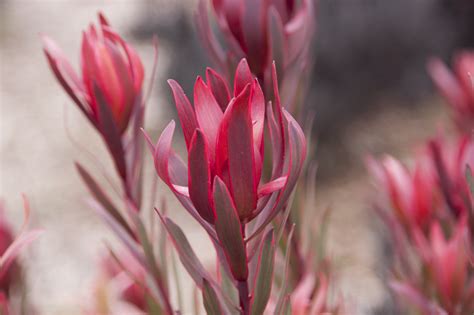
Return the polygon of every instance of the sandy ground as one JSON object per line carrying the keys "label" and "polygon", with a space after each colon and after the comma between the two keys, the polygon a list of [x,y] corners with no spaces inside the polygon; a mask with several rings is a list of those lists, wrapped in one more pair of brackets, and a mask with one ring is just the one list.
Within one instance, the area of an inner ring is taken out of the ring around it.
{"label": "sandy ground", "polygon": [[[115,1],[7,1],[0,5],[0,70],[1,85],[0,96],[0,196],[6,199],[10,210],[7,214],[18,227],[22,218],[20,192],[26,193],[31,200],[33,211],[32,226],[45,228],[46,232],[27,252],[26,274],[32,301],[43,314],[78,314],[87,303],[94,277],[98,258],[104,250],[104,240],[114,243],[114,238],[83,201],[86,193],[73,168],[73,160],[79,160],[94,170],[100,166],[66,135],[66,128],[76,142],[88,148],[101,162],[109,159],[97,136],[56,83],[47,66],[41,48],[39,32],[48,34],[58,42],[72,60],[76,61],[81,31],[95,16],[98,9],[104,11],[119,33],[126,34],[138,17],[146,2],[129,0]],[[356,162],[354,171],[337,177],[329,183],[318,186],[316,210],[330,206],[333,210],[329,241],[332,256],[342,262],[339,271],[341,288],[354,306],[353,314],[366,314],[388,299],[380,272],[384,268],[374,215],[369,211],[370,187],[360,162]],[[415,112],[408,110],[376,114],[352,125],[347,135],[355,159],[361,161],[366,152],[388,152],[403,158],[407,154],[399,149],[411,147],[435,131],[438,120],[444,116],[438,104]],[[156,137],[167,121],[165,96],[168,91],[163,73],[170,52],[161,46],[157,82],[148,108],[147,127]],[[212,261],[209,244],[181,208],[168,197],[172,216],[180,222],[200,256],[208,263]],[[144,60],[147,70],[151,68],[153,50],[151,44],[131,40]],[[172,14],[172,5],[160,6],[160,14]],[[149,167],[147,173],[149,178],[153,172]]]}

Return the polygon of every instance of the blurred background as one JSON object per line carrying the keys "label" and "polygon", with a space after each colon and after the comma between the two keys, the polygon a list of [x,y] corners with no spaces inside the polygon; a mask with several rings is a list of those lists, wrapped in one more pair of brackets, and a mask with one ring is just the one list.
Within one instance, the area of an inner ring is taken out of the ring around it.
{"label": "blurred background", "polygon": [[[30,196],[33,210],[32,226],[45,228],[46,232],[23,256],[30,300],[44,314],[77,314],[87,305],[96,274],[95,270],[107,242],[114,243],[114,239],[97,217],[84,203],[86,192],[73,167],[73,161],[78,160],[90,167],[110,169],[109,159],[98,137],[56,82],[47,65],[41,48],[40,33],[47,34],[58,42],[74,65],[78,65],[81,31],[94,20],[99,9],[106,15],[114,28],[137,49],[144,63],[149,78],[153,60],[152,36],[157,33],[160,45],[157,77],[148,107],[146,128],[156,138],[168,121],[176,117],[166,79],[171,77],[181,83],[190,96],[196,75],[202,74],[209,63],[195,33],[192,16],[196,6],[196,0],[101,1],[61,0],[1,0],[0,9],[0,196],[5,199],[9,210],[7,215],[18,227],[22,220],[20,192]],[[390,314],[392,299],[385,286],[385,261],[390,258],[384,245],[383,231],[370,208],[371,188],[363,161],[368,154],[388,153],[402,159],[408,158],[417,145],[441,129],[449,130],[447,111],[435,91],[425,70],[426,59],[435,55],[449,61],[456,50],[474,46],[474,2],[467,0],[352,0],[319,0],[317,7],[317,28],[314,47],[315,65],[304,113],[316,116],[313,130],[314,152],[319,164],[315,211],[330,207],[332,211],[329,232],[328,248],[337,265],[339,285],[347,300],[354,305],[354,314]],[[204,235],[168,194],[167,188],[159,187],[169,202],[169,213],[180,223],[203,260],[212,264],[212,252]],[[150,166],[147,170],[148,179],[155,175]]]}

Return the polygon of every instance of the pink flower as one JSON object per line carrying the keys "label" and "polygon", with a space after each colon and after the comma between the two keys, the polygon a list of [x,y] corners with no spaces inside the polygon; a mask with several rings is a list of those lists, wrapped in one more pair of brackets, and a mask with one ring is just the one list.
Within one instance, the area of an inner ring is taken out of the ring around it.
{"label": "pink flower", "polygon": [[449,70],[445,64],[441,60],[434,58],[428,63],[428,70],[435,84],[448,103],[453,109],[456,121],[461,130],[470,133],[474,127],[474,51],[467,51],[459,54],[454,58],[453,72]]}
{"label": "pink flower", "polygon": [[[235,77],[233,94],[230,94],[226,82],[212,69],[206,70],[206,82],[198,76],[194,89],[194,108],[190,103],[180,86],[173,80],[168,81],[172,89],[188,152],[188,163],[187,167],[170,148],[175,122],[170,123],[163,132],[155,148],[155,165],[159,175],[178,197],[191,213],[197,214],[207,222],[213,224],[218,210],[214,205],[213,192],[218,182],[227,190],[242,222],[248,222],[262,212],[272,216],[276,209],[284,206],[295,184],[306,154],[305,139],[301,129],[292,116],[281,108],[277,88],[275,92],[275,104],[266,106],[264,96],[259,83],[252,75],[245,59],[238,66]],[[262,177],[262,166],[264,159],[264,126],[269,129],[272,151],[273,170],[271,179],[264,184]],[[274,198],[270,198],[273,192],[281,192]]]}
{"label": "pink flower", "polygon": [[388,155],[379,162],[371,161],[369,166],[374,176],[384,193],[385,199],[390,203],[396,217],[405,227],[418,226],[422,228],[426,228],[430,221],[434,211],[436,208],[435,199],[437,192],[437,187],[435,170],[431,162],[426,155],[422,155],[416,160],[414,169],[408,169],[397,160]]}
{"label": "pink flower", "polygon": [[468,270],[471,268],[469,264],[469,250],[468,231],[465,219],[461,219],[459,223],[454,228],[450,238],[446,238],[442,229],[439,223],[435,222],[431,225],[429,242],[425,240],[423,236],[417,234],[416,239],[418,248],[424,262],[431,274],[432,286],[435,290],[441,306],[451,314],[453,310],[458,309],[463,305],[469,305],[469,303],[463,303],[463,301],[470,301],[474,296],[474,287],[469,288],[474,282],[468,282]]}
{"label": "pink flower", "polygon": [[99,14],[100,27],[97,29],[94,25],[90,25],[89,29],[83,32],[81,56],[82,79],[78,76],[60,49],[53,40],[46,36],[43,36],[44,51],[54,74],[64,89],[94,126],[100,130],[106,125],[104,115],[111,115],[118,131],[122,133],[126,130],[133,110],[140,104],[144,69],[139,57],[133,48],[128,45],[111,27],[103,15]]}
{"label": "pink flower", "polygon": [[198,13],[196,17],[197,25],[204,44],[212,59],[220,70],[231,75],[229,69],[234,69],[239,60],[245,57],[248,61],[251,70],[257,77],[263,85],[263,90],[267,96],[272,86],[271,79],[272,61],[276,62],[283,83],[282,88],[285,94],[295,94],[303,73],[308,67],[308,59],[311,40],[314,30],[315,18],[312,0],[294,1],[279,1],[273,0],[256,2],[252,0],[212,0],[212,6],[217,20],[217,24],[223,36],[226,47],[221,47],[221,42],[217,40],[211,30],[205,3],[205,0],[201,0]]}
{"label": "pink flower", "polygon": [[[175,126],[174,120],[164,130],[155,146],[147,139],[154,155],[155,167],[159,176],[169,187],[183,206],[206,231],[214,245],[221,264],[230,271],[239,294],[240,306],[243,314],[249,314],[252,302],[248,284],[250,259],[247,246],[249,241],[260,235],[278,214],[289,208],[288,204],[302,168],[306,153],[305,137],[298,123],[281,107],[275,67],[273,73],[275,102],[267,105],[258,80],[252,76],[245,58],[237,66],[232,95],[225,81],[211,69],[206,70],[206,82],[198,76],[194,89],[194,107],[190,102],[179,85],[174,81],[169,81],[174,97],[188,152],[187,166],[171,148],[171,144]],[[192,256],[188,249],[183,254],[183,236],[177,226],[160,214],[162,221],[170,234],[174,235],[174,243],[180,255]],[[184,264],[198,286],[202,289],[208,279],[198,261]],[[265,157],[264,133],[267,129],[271,157]],[[264,161],[268,161],[271,173],[264,175],[262,171]],[[265,233],[273,240],[273,229]]]}

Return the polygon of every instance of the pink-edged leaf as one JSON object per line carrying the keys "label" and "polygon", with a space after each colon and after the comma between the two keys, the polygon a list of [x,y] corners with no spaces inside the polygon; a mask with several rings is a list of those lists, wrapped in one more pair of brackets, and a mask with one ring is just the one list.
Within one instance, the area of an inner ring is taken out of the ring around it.
{"label": "pink-edged leaf", "polygon": [[273,280],[273,272],[275,256],[275,246],[273,229],[271,229],[265,234],[258,259],[257,271],[255,275],[253,293],[252,315],[263,314],[270,296]]}
{"label": "pink-edged leaf", "polygon": [[88,97],[83,83],[79,78],[74,70],[64,55],[62,51],[53,40],[46,36],[42,36],[43,45],[43,49],[52,70],[58,81],[65,90],[66,92],[76,104],[93,126],[97,127],[97,122],[92,113],[92,111],[88,104]]}
{"label": "pink-edged leaf", "polygon": [[277,177],[276,179],[269,182],[260,186],[258,190],[258,195],[261,196],[267,195],[272,193],[283,188],[285,185],[288,177],[287,176]]}
{"label": "pink-edged leaf", "polygon": [[204,307],[208,315],[218,315],[223,314],[218,297],[215,291],[209,282],[205,279],[203,279],[203,286],[202,290],[203,300]]}
{"label": "pink-edged leaf", "polygon": [[224,79],[216,72],[210,68],[206,68],[206,78],[207,84],[219,105],[222,111],[225,112],[230,100],[230,94],[226,83]]}
{"label": "pink-edged leaf", "polygon": [[285,302],[285,298],[288,292],[287,291],[289,272],[289,267],[290,269],[289,263],[291,255],[291,246],[290,246],[294,231],[295,226],[294,223],[288,235],[288,239],[285,254],[285,260],[284,273],[281,286],[280,287],[280,291],[278,297],[276,301],[275,312],[275,314],[281,314],[284,308]]}
{"label": "pink-edged leaf", "polygon": [[200,0],[198,4],[198,8],[194,16],[195,23],[199,32],[198,32],[202,40],[201,41],[205,47],[212,57],[210,59],[217,63],[221,69],[225,69],[225,54],[223,50],[211,29],[207,9],[206,0]]}
{"label": "pink-edged leaf", "polygon": [[188,179],[189,195],[196,209],[203,218],[210,223],[214,223],[215,215],[212,204],[210,160],[208,146],[205,136],[199,128],[195,132],[190,145],[188,161],[188,170],[189,174]]}
{"label": "pink-edged leaf", "polygon": [[189,148],[192,137],[197,126],[197,122],[193,107],[192,106],[184,92],[181,87],[176,81],[172,80],[168,80],[168,83],[172,91],[175,103],[180,121],[182,127],[185,140],[187,147]]}
{"label": "pink-edged leaf", "polygon": [[247,279],[248,273],[246,251],[239,218],[237,211],[234,205],[230,194],[225,184],[217,175],[214,180],[214,190],[213,195],[216,214],[215,226],[217,234],[233,275],[236,280],[243,281]]}
{"label": "pink-edged leaf", "polygon": [[0,257],[0,280],[3,275],[7,272],[10,266],[18,256],[22,250],[32,242],[38,238],[44,231],[39,229],[35,229],[37,230],[32,230],[24,232],[17,237],[10,245]]}
{"label": "pink-edged leaf", "polygon": [[103,137],[105,142],[114,162],[117,171],[124,181],[127,176],[127,171],[126,167],[124,151],[120,132],[116,123],[114,120],[113,115],[109,107],[106,102],[104,97],[97,85],[94,85],[94,92],[95,98],[97,102],[99,113],[99,129]]}
{"label": "pink-edged leaf", "polygon": [[172,120],[165,128],[161,134],[160,137],[155,146],[154,157],[154,162],[157,172],[160,177],[166,184],[172,188],[172,183],[170,178],[168,166],[169,164],[169,158],[171,154],[171,144],[174,132],[175,126],[175,122]]}
{"label": "pink-edged leaf", "polygon": [[275,7],[271,6],[268,12],[268,26],[270,42],[271,58],[276,65],[276,69],[279,71],[279,75],[282,79],[282,72],[285,68],[285,55],[284,53],[286,45],[285,44],[285,36],[284,32],[283,23],[279,14]]}
{"label": "pink-edged leaf", "polygon": [[227,134],[229,169],[232,196],[241,219],[246,217],[256,208],[257,196],[257,178],[254,153],[253,132],[250,111],[250,105],[251,89],[249,84],[231,105],[231,107],[226,113],[228,116],[228,125]]}
{"label": "pink-edged leaf", "polygon": [[263,135],[265,120],[265,100],[263,92],[258,81],[258,79],[254,79],[253,84],[253,92],[251,102],[251,116],[253,124],[253,134],[255,146],[260,152],[260,155],[263,155],[263,149],[264,151],[263,142]]}
{"label": "pink-edged leaf", "polygon": [[242,93],[242,92],[248,84],[252,84],[253,80],[253,76],[251,72],[247,61],[244,57],[239,63],[237,66],[235,74],[234,83],[234,97],[236,97],[240,94]]}
{"label": "pink-edged leaf", "polygon": [[83,181],[86,185],[89,191],[98,203],[100,203],[105,210],[113,217],[116,222],[122,226],[127,233],[134,238],[134,233],[127,222],[97,182],[83,166],[77,162],[75,164],[77,170]]}
{"label": "pink-edged leaf", "polygon": [[194,252],[185,235],[179,226],[174,223],[171,219],[162,216],[160,212],[156,208],[155,210],[159,216],[163,224],[168,232],[173,243],[178,253],[180,260],[185,268],[193,279],[196,284],[199,288],[203,288],[203,279],[210,281],[210,278],[205,269]]}
{"label": "pink-edged leaf", "polygon": [[209,150],[211,158],[211,166],[213,161],[216,150],[216,143],[219,126],[223,117],[223,113],[219,105],[211,92],[202,79],[199,76],[195,83],[194,92],[194,102],[196,117],[200,128],[205,135],[209,145]]}
{"label": "pink-edged leaf", "polygon": [[448,68],[440,59],[436,58],[432,58],[428,63],[427,68],[430,75],[436,86],[440,91],[443,96],[450,104],[458,109],[464,108],[465,98],[461,86],[456,78]]}
{"label": "pink-edged leaf", "polygon": [[297,14],[289,21],[285,25],[284,31],[285,31],[287,42],[284,46],[288,48],[287,64],[291,63],[297,59],[309,47],[308,42],[311,42],[311,37],[315,28],[314,23],[315,18],[314,13],[313,1],[303,0],[300,8]]}

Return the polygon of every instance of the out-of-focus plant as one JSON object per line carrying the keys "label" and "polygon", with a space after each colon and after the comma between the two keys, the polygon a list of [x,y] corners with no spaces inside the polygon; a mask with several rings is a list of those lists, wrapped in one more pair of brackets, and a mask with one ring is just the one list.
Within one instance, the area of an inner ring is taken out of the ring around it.
{"label": "out-of-focus plant", "polygon": [[[117,255],[114,250],[110,250],[111,259],[121,268],[121,273],[128,275],[133,284],[123,292],[122,298],[141,310],[151,313],[173,314],[174,310],[170,299],[168,274],[163,270],[165,262],[158,256],[154,235],[147,229],[142,216],[142,200],[144,139],[141,130],[143,126],[146,99],[143,95],[144,68],[136,51],[116,33],[102,14],[99,14],[99,29],[92,25],[83,34],[81,53],[82,79],[79,78],[56,44],[48,36],[43,36],[44,51],[54,74],[64,89],[102,137],[113,160],[118,177],[122,185],[122,192],[116,197],[122,201],[122,207],[118,206],[94,177],[80,164],[76,162],[77,170],[93,197],[90,203],[118,237],[127,251],[127,255]],[[138,278],[135,272],[137,268],[131,268],[130,259],[123,260],[124,257],[132,257],[141,267],[143,271]],[[166,257],[166,247],[159,247],[159,256]],[[157,47],[155,44],[155,61],[154,68],[156,68]]]}
{"label": "out-of-focus plant", "polygon": [[453,63],[453,72],[438,58],[432,58],[428,64],[428,70],[435,84],[450,106],[453,112],[455,121],[458,127],[464,132],[471,133],[474,126],[474,51],[464,51],[455,56]]}
{"label": "out-of-focus plant", "polygon": [[[18,258],[24,248],[39,237],[44,230],[38,229],[28,230],[30,211],[29,203],[26,197],[23,197],[24,207],[24,219],[23,224],[19,232],[16,236],[5,216],[5,205],[0,200],[0,314],[8,315],[9,314],[20,314],[25,312],[29,309],[24,296],[22,286],[23,286],[21,265]],[[18,297],[18,292],[21,295]]]}
{"label": "out-of-focus plant", "polygon": [[311,58],[311,41],[314,34],[315,24],[315,14],[312,0],[290,1],[271,0],[254,2],[253,0],[211,0],[211,5],[219,31],[217,35],[212,31],[206,4],[207,0],[200,0],[196,19],[196,23],[203,43],[216,67],[231,80],[235,67],[240,60],[245,57],[248,61],[251,71],[258,79],[267,98],[272,98],[272,62],[276,62],[281,93],[284,106],[293,114],[305,92],[306,83],[313,60]]}
{"label": "out-of-focus plant", "polygon": [[[261,314],[265,309],[271,293],[275,255],[275,242],[279,240],[283,231],[285,222],[278,226],[276,231],[269,225],[278,214],[284,213],[287,218],[290,207],[289,201],[302,168],[306,153],[305,137],[299,125],[282,106],[280,101],[275,64],[273,70],[274,103],[267,104],[258,80],[251,73],[246,60],[242,59],[235,73],[233,94],[229,93],[228,85],[212,68],[206,71],[206,82],[198,76],[194,90],[194,107],[190,102],[179,85],[174,81],[170,81],[188,152],[188,164],[184,163],[171,147],[175,124],[173,120],[163,131],[156,145],[149,140],[158,174],[193,218],[204,228],[214,245],[221,268],[221,279],[228,279],[231,283],[230,287],[224,285],[224,281],[216,281],[204,268],[192,250],[183,232],[171,219],[159,214],[171,237],[184,266],[203,293],[204,305],[209,314],[215,314],[239,312],[243,314]],[[267,129],[271,146],[271,173],[268,179],[263,177],[262,167],[265,156],[263,140]],[[289,306],[289,294],[283,284],[278,295],[275,312],[280,313]],[[238,302],[231,300],[235,289],[238,294]]]}
{"label": "out-of-focus plant", "polygon": [[382,193],[376,205],[389,230],[394,250],[393,276],[392,287],[398,295],[409,300],[421,314],[471,314],[474,310],[474,266],[470,260],[474,254],[472,246],[473,229],[472,200],[465,174],[468,166],[474,166],[474,143],[471,137],[461,136],[460,140],[449,142],[443,138],[432,139],[417,157],[413,168],[409,169],[391,157],[386,157],[380,162],[371,161],[370,167]]}

